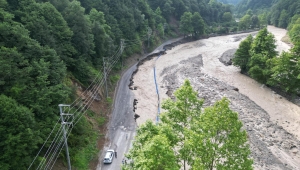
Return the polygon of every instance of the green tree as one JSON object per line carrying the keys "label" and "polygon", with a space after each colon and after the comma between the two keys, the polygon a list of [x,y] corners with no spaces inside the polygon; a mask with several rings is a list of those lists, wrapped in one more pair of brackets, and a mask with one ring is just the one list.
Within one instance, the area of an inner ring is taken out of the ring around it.
{"label": "green tree", "polygon": [[71,38],[73,33],[68,26],[66,22],[62,16],[50,2],[42,3],[37,3],[33,0],[24,0],[19,3],[20,7],[20,12],[17,14],[20,15],[22,24],[30,31],[30,37],[36,40],[43,46],[48,46],[56,51],[59,56],[63,59],[68,66],[72,65],[73,61],[72,56],[76,51],[71,43]]}
{"label": "green tree", "polygon": [[202,35],[205,33],[205,23],[204,21],[198,12],[195,12],[192,17],[191,19],[194,32],[194,34],[195,36]]}
{"label": "green tree", "polygon": [[268,23],[267,14],[266,12],[258,15],[259,23],[260,27],[264,27],[267,26]]}
{"label": "green tree", "polygon": [[251,18],[251,28],[259,28],[260,26],[260,24],[259,19],[257,15],[253,15]]}
{"label": "green tree", "polygon": [[273,34],[269,32],[268,32],[267,28],[263,28],[265,29],[261,29],[256,36],[252,44],[251,50],[252,54],[264,54],[269,59],[277,56],[278,52],[277,53],[276,48],[275,41],[276,41]]}
{"label": "green tree", "polygon": [[251,16],[247,14],[241,18],[239,22],[239,29],[241,30],[245,30],[249,28],[251,24]]}
{"label": "green tree", "polygon": [[172,1],[166,1],[166,2],[163,7],[162,13],[164,17],[168,22],[169,18],[172,14],[175,9],[176,8],[172,7],[172,3],[173,5]]}
{"label": "green tree", "polygon": [[281,28],[287,28],[288,24],[289,17],[287,11],[286,10],[282,10],[280,15],[279,20],[278,26]]}
{"label": "green tree", "polygon": [[146,169],[179,169],[179,166],[173,150],[174,142],[173,143],[175,137],[171,129],[167,126],[162,125],[156,126],[152,122],[148,121],[137,130],[137,134],[132,148],[127,156],[130,159],[134,161],[134,164],[129,165],[122,168],[125,169],[131,169],[129,168],[145,170]]}
{"label": "green tree", "polygon": [[300,44],[298,41],[293,48],[292,47],[291,52],[283,52],[277,59],[277,57],[273,59],[274,65],[275,65],[272,69],[272,75],[269,81],[269,84],[279,87],[283,90],[292,94],[296,94],[300,92],[300,86],[299,88],[300,80]]}
{"label": "green tree", "polygon": [[[187,164],[194,169],[252,169],[252,161],[249,157],[250,151],[247,141],[247,135],[245,130],[242,130],[242,124],[238,119],[237,113],[229,110],[229,100],[223,99],[211,107],[206,108],[202,114],[201,109],[204,100],[197,99],[197,92],[193,90],[190,83],[187,79],[179,89],[175,91],[174,95],[176,99],[175,101],[169,99],[163,102],[163,108],[167,111],[161,115],[161,122],[155,126],[152,122],[148,121],[138,129],[133,146],[128,156],[134,163],[131,168],[136,169],[157,169],[179,169],[178,164],[181,163],[181,168],[186,169]],[[170,162],[161,163],[157,158],[164,160],[169,159]],[[126,166],[126,169],[130,169],[130,166]],[[166,154],[161,154],[162,150]]]}
{"label": "green tree", "polygon": [[300,37],[300,18],[298,18],[294,23],[291,27],[290,25],[291,28],[288,33],[290,38],[291,38],[292,42],[293,42],[295,43],[300,41],[299,39]]}
{"label": "green tree", "polygon": [[253,42],[250,51],[251,57],[249,61],[249,73],[251,77],[258,81],[262,83],[267,83],[267,82],[271,75],[271,71],[272,65],[271,59],[277,56],[277,51],[275,51],[276,48],[274,35],[267,31],[267,28],[263,28],[265,29],[260,30]]}
{"label": "green tree", "polygon": [[240,67],[242,73],[244,73],[248,71],[249,69],[248,67],[249,61],[251,57],[250,53],[251,45],[253,41],[253,39],[252,35],[249,35],[245,40],[240,43],[239,47],[234,55],[233,61],[233,65]]}
{"label": "green tree", "polygon": [[181,16],[180,23],[180,30],[185,36],[193,32],[194,31],[193,29],[192,16],[193,16],[191,12],[186,12]]}
{"label": "green tree", "polygon": [[253,169],[252,165],[253,161],[249,157],[250,153],[250,149],[247,143],[247,135],[245,130],[242,130],[242,122],[238,118],[238,113],[232,111],[229,107],[229,100],[225,98],[221,100],[216,102],[213,106],[205,108],[198,121],[192,124],[192,129],[189,131],[188,140],[189,147],[191,148],[190,156],[194,159],[191,165],[193,169],[238,169],[242,170],[249,169]]}
{"label": "green tree", "polygon": [[222,18],[223,22],[230,22],[232,19],[232,14],[230,12],[227,12],[223,13],[223,14]]}
{"label": "green tree", "polygon": [[189,156],[189,152],[186,147],[186,135],[187,137],[186,131],[190,126],[192,124],[196,121],[196,118],[200,116],[201,112],[201,108],[204,101],[197,98],[197,92],[193,90],[192,86],[187,79],[180,88],[174,92],[175,98],[176,96],[176,101],[169,99],[163,102],[162,107],[167,112],[161,117],[162,122],[166,123],[170,125],[177,137],[176,145],[179,149],[178,150],[179,154],[178,156],[183,162],[183,168],[186,169],[186,165]]}
{"label": "green tree", "polygon": [[18,104],[15,100],[2,94],[0,96],[0,153],[1,151],[0,160],[0,166],[2,170],[21,169],[19,170],[27,169],[32,158],[35,150],[37,148],[37,144],[41,142],[41,140],[38,136],[38,132],[35,127],[36,125],[33,113],[27,108]]}
{"label": "green tree", "polygon": [[92,55],[92,61],[93,65],[97,68],[101,68],[100,65],[102,65],[102,58],[109,54],[109,44],[111,39],[109,35],[111,31],[111,28],[106,23],[103,12],[100,12],[93,8],[92,8],[89,15],[89,20],[92,22],[91,27],[94,38],[95,49],[95,53],[96,54]]}
{"label": "green tree", "polygon": [[87,15],[85,15],[85,10],[82,6],[81,8],[80,2],[76,1],[72,1],[66,8],[63,12],[63,16],[69,26],[73,32],[73,35],[71,40],[72,44],[75,48],[77,50],[76,59],[80,57],[84,59],[85,60],[90,61],[91,57],[95,52],[94,51],[94,39],[91,28],[91,23]]}

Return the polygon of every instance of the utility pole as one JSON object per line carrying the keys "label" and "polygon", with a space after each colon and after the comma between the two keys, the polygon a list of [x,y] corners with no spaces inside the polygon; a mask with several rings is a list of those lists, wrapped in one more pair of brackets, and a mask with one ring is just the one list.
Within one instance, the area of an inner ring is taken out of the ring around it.
{"label": "utility pole", "polygon": [[104,77],[106,92],[106,98],[108,98],[108,94],[107,83],[107,70],[106,69],[107,63],[104,58],[103,56],[102,60],[103,58],[103,67]]}
{"label": "utility pole", "polygon": [[148,28],[148,33],[147,31],[148,37],[148,49],[149,47],[149,41],[152,31],[152,30],[149,26]]}
{"label": "utility pole", "polygon": [[[65,142],[66,155],[68,164],[68,170],[71,170],[71,166],[69,154],[67,140],[67,136],[66,132],[65,125],[71,125],[72,123],[73,118],[71,121],[71,122],[65,122],[64,117],[65,116],[70,117],[68,116],[73,116],[73,114],[64,113],[62,108],[65,107],[71,108],[70,107],[70,105],[60,104],[58,105],[60,109],[61,122],[63,130],[63,134]],[[66,120],[68,121],[68,119]]]}
{"label": "utility pole", "polygon": [[122,54],[125,47],[125,40],[123,39],[121,39],[120,46],[121,52],[120,56],[121,54],[121,65],[123,69],[123,59]]}
{"label": "utility pole", "polygon": [[167,23],[164,23],[163,26],[163,38],[165,38],[165,31],[167,27]]}

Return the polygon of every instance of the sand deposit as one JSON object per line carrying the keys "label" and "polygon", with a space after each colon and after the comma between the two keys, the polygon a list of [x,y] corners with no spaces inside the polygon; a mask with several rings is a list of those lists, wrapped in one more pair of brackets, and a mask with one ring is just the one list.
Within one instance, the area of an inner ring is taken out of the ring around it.
{"label": "sand deposit", "polygon": [[[183,44],[179,45],[168,51],[158,59],[154,58],[139,66],[138,71],[133,77],[134,85],[138,89],[133,91],[139,102],[136,111],[141,117],[137,119],[138,126],[148,119],[155,121],[158,103],[154,82],[153,67],[156,67],[158,87],[159,93],[162,100],[172,96],[172,92],[182,85],[184,79],[189,79],[193,85],[194,89],[198,91],[200,97],[205,99],[205,106],[211,105],[216,101],[224,97],[230,98],[231,104],[231,108],[239,113],[239,117],[248,133],[255,169],[300,169],[300,145],[299,141],[300,137],[300,131],[298,131],[300,123],[300,108],[268,88],[246,76],[239,73],[239,69],[232,65],[226,66],[218,60],[227,50],[237,49],[239,44],[248,34],[241,34],[216,37]],[[276,38],[277,50],[280,52],[289,50],[289,46],[279,40],[286,34],[285,30],[272,27],[268,27],[268,30],[274,34]]]}

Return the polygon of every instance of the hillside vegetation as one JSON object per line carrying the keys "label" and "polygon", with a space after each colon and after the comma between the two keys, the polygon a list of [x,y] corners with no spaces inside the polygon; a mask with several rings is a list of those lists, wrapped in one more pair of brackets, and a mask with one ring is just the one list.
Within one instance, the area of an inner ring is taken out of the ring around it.
{"label": "hillside vegetation", "polygon": [[[299,84],[300,82],[300,56],[299,52],[300,32],[300,0],[266,0],[262,1],[250,0],[242,0],[236,7],[237,15],[243,15],[239,24],[240,28],[255,27],[260,27],[269,24],[282,28],[288,29],[288,34],[291,40],[294,45],[290,52],[283,52],[279,57],[275,49],[275,43],[274,36],[265,29],[261,30],[257,37],[254,40],[251,36],[241,43],[240,46],[235,55],[234,64],[240,67],[242,72],[245,72],[258,81],[262,83],[280,88],[293,96],[300,94]],[[241,11],[247,11],[245,14]]]}
{"label": "hillside vegetation", "polygon": [[[1,93],[0,98],[0,150],[0,166],[2,170],[15,169],[27,169],[38,153],[40,153],[32,165],[32,169],[47,158],[42,157],[50,145],[51,140],[43,145],[53,128],[59,117],[58,103],[72,103],[76,97],[76,89],[74,82],[86,89],[96,76],[103,68],[103,58],[113,56],[120,47],[121,38],[125,40],[126,49],[122,54],[124,59],[134,53],[139,53],[146,49],[149,42],[149,50],[166,37],[176,37],[179,29],[184,35],[190,33],[196,36],[217,32],[227,32],[236,25],[233,19],[230,5],[226,5],[214,0],[128,0],[124,1],[114,0],[22,0],[0,0],[0,89]],[[98,134],[96,134],[90,121],[93,117],[99,124],[103,123],[103,118],[99,117],[95,118],[95,113],[88,111],[89,119],[84,116],[74,128],[69,138],[70,153],[72,165],[78,169],[87,169],[89,161],[97,151],[95,147]],[[121,68],[121,61],[112,66],[115,71]],[[187,27],[180,26],[175,23],[188,23]],[[148,40],[148,32],[152,33]],[[116,81],[112,77],[109,81]],[[61,153],[59,157],[65,157]]]}
{"label": "hillside vegetation", "polygon": [[244,25],[241,27],[261,27],[259,26],[270,24],[281,28],[288,29],[288,33],[293,43],[297,42],[299,38],[300,28],[299,24],[300,22],[300,0],[245,0],[241,0],[235,8],[236,15],[240,17],[242,22],[238,25]]}

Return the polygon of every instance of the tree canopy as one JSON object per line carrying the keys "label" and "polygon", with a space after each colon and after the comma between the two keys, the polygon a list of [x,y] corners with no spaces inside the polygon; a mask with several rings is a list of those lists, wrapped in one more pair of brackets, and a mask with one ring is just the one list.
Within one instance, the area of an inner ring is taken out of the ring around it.
{"label": "tree canopy", "polygon": [[[155,169],[186,169],[188,164],[193,169],[253,169],[252,165],[253,161],[249,158],[250,152],[249,146],[247,143],[247,135],[245,130],[242,130],[242,124],[238,118],[238,114],[229,108],[229,100],[225,98],[217,102],[213,106],[205,108],[202,112],[203,100],[197,98],[197,92],[193,90],[190,83],[187,79],[182,86],[174,93],[175,101],[169,99],[163,102],[163,107],[166,111],[162,116],[160,124],[156,125],[149,121],[139,128],[132,148],[127,156],[133,163],[123,166],[123,169],[153,169],[147,167],[152,167]],[[162,164],[162,160],[169,160]]]}
{"label": "tree canopy", "polygon": [[[110,58],[120,51],[121,38],[126,40],[126,47],[122,54],[122,58],[151,49],[167,37],[176,36],[180,27],[184,34],[192,34],[197,37],[210,32],[206,25],[216,28],[218,24],[223,24],[223,14],[228,21],[233,14],[230,6],[217,1],[199,0],[155,0],[151,1],[139,0],[128,0],[124,1],[112,0],[6,0],[0,0],[0,82],[1,95],[7,97],[8,103],[18,108],[17,114],[22,110],[30,115],[30,120],[22,119],[18,120],[25,126],[16,130],[20,135],[29,136],[33,133],[37,141],[25,140],[21,141],[16,139],[16,144],[22,145],[24,154],[13,154],[18,152],[7,152],[4,159],[0,159],[1,166],[5,160],[5,168],[12,169],[21,169],[11,158],[15,155],[15,160],[19,160],[23,167],[31,164],[29,157],[34,158],[39,148],[46,139],[59,117],[57,105],[63,103],[71,103],[76,94],[75,82],[85,88],[92,82],[98,74],[102,74],[104,58]],[[75,151],[79,146],[86,146],[88,142],[82,142],[79,132],[83,125],[72,134],[70,141],[78,141],[78,145],[70,145],[71,151]],[[0,139],[0,149],[4,149],[10,136]],[[153,32],[149,38],[149,48],[145,46],[150,28]],[[117,62],[111,69],[118,70],[121,66],[121,62]],[[6,109],[5,116],[14,112],[14,108]],[[29,126],[23,121],[33,122],[34,126]],[[4,129],[13,128],[13,126],[4,125]],[[182,24],[189,25],[176,25],[183,18]],[[157,139],[166,142],[163,136]],[[230,26],[236,24],[231,21]],[[83,121],[88,128],[87,121]],[[24,146],[32,146],[30,149]]]}

